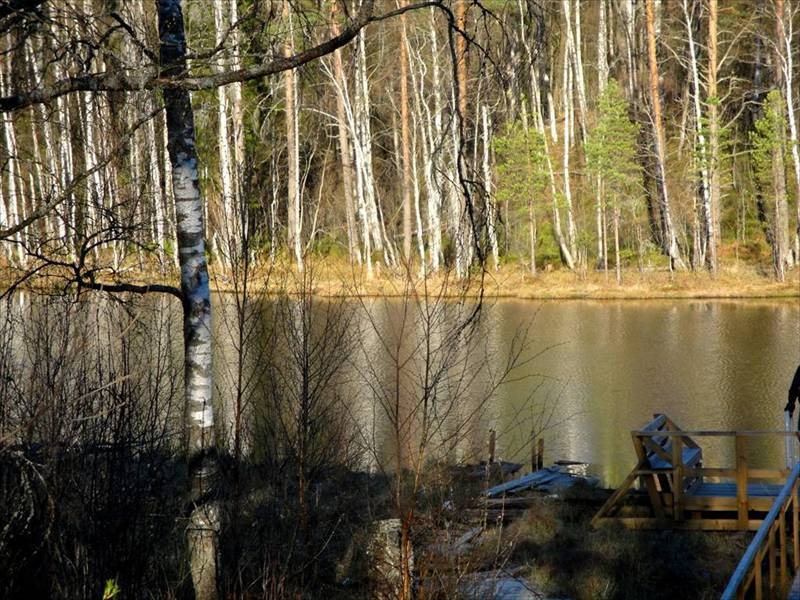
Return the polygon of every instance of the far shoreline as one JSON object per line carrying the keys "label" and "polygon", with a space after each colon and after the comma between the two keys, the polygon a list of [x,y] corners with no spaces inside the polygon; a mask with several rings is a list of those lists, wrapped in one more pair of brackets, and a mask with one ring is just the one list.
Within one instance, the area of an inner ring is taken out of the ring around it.
{"label": "far shoreline", "polygon": [[[663,268],[642,271],[635,269],[623,271],[621,286],[616,283],[614,272],[595,271],[541,270],[534,276],[520,264],[506,264],[495,270],[474,271],[468,278],[460,280],[446,270],[422,277],[417,266],[409,270],[376,266],[372,278],[362,266],[352,266],[339,259],[309,258],[302,273],[282,259],[273,263],[259,262],[252,266],[246,278],[241,268],[226,268],[215,260],[209,267],[209,282],[212,292],[218,294],[241,294],[245,287],[250,295],[276,294],[309,295],[326,298],[401,298],[408,296],[455,299],[481,297],[487,300],[547,301],[658,300],[800,300],[800,266],[789,270],[785,282],[777,282],[760,267],[745,263],[722,267],[716,275],[703,271],[669,271]],[[99,285],[174,286],[176,294],[180,276],[173,267],[155,268],[151,265],[143,270],[129,266],[114,273],[97,273],[95,281]],[[4,295],[10,288],[51,293],[77,288],[69,273],[50,273],[46,276],[30,278],[19,286],[14,283],[26,278],[20,271],[6,267],[0,275],[0,289]]]}
{"label": "far shoreline", "polygon": [[[722,268],[715,276],[706,271],[631,270],[623,272],[621,285],[616,284],[614,272],[593,271],[579,272],[562,270],[540,271],[535,276],[519,265],[504,265],[497,271],[489,269],[471,275],[467,280],[457,280],[452,274],[438,273],[422,277],[416,272],[408,273],[401,270],[377,269],[372,278],[367,277],[365,269],[333,261],[311,261],[303,273],[277,264],[268,270],[255,270],[248,284],[250,293],[276,292],[293,294],[308,293],[322,297],[399,298],[410,295],[450,298],[479,297],[489,300],[551,301],[570,300],[731,300],[764,299],[786,300],[800,299],[800,268],[790,269],[784,282],[778,282],[748,265]],[[218,293],[234,293],[242,288],[241,281],[212,266],[211,273],[211,288]]]}

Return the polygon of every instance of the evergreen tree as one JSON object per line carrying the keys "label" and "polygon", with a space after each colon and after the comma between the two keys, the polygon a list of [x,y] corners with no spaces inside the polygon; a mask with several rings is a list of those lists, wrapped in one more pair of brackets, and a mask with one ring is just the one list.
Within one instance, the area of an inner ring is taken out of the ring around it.
{"label": "evergreen tree", "polygon": [[599,100],[599,117],[597,123],[588,136],[586,147],[587,167],[596,177],[598,199],[603,213],[603,266],[607,271],[607,213],[610,208],[613,216],[614,234],[615,260],[618,283],[621,279],[619,252],[619,225],[622,208],[627,207],[633,212],[637,206],[636,190],[641,177],[641,169],[636,159],[636,145],[639,127],[628,117],[628,104],[619,85],[614,79],[610,79]]}
{"label": "evergreen tree", "polygon": [[785,277],[785,268],[793,265],[789,237],[788,207],[786,190],[785,171],[786,131],[787,125],[782,94],[777,90],[773,90],[768,94],[764,107],[764,114],[754,123],[754,130],[750,132],[751,152],[755,180],[759,193],[760,214],[765,227],[765,236],[772,249],[773,268],[776,279],[783,281]]}
{"label": "evergreen tree", "polygon": [[497,204],[506,206],[506,251],[512,244],[515,237],[511,231],[511,220],[517,222],[522,215],[527,215],[529,251],[531,273],[535,275],[537,270],[536,249],[538,238],[537,218],[536,217],[538,200],[547,183],[547,175],[545,171],[546,147],[543,134],[519,121],[508,123],[503,134],[495,137],[492,144],[496,159],[496,192]]}

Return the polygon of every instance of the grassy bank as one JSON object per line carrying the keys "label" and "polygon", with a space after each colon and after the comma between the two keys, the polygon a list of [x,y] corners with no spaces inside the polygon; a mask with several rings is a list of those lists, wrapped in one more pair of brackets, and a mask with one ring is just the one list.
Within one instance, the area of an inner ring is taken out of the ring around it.
{"label": "grassy bank", "polygon": [[[403,269],[376,268],[371,278],[364,268],[350,265],[345,262],[329,259],[308,263],[306,273],[300,274],[290,266],[280,263],[254,270],[250,289],[292,290],[310,282],[315,293],[322,296],[351,295],[380,296],[401,296],[410,292],[457,296],[465,292],[477,295],[482,283],[484,295],[491,298],[528,299],[640,299],[675,298],[785,298],[800,297],[800,269],[790,270],[785,282],[777,282],[758,268],[744,263],[723,269],[714,276],[707,272],[671,271],[664,269],[623,271],[622,284],[617,284],[613,272],[606,273],[599,271],[576,272],[563,270],[539,271],[535,276],[521,265],[504,265],[499,269],[473,273],[467,281],[458,281],[446,274],[434,274],[424,278],[415,270],[410,275]],[[237,287],[237,279],[218,265],[212,271],[212,282],[218,291],[234,291]]]}
{"label": "grassy bank", "polygon": [[[476,295],[482,290],[485,297],[517,299],[580,299],[759,298],[800,298],[800,268],[789,269],[785,282],[777,282],[763,265],[743,261],[725,264],[715,276],[706,271],[670,271],[663,265],[642,270],[633,268],[622,271],[622,284],[617,283],[613,271],[606,272],[590,269],[570,271],[556,268],[540,269],[534,276],[525,265],[518,263],[503,264],[500,268],[475,269],[466,280],[457,280],[451,272],[443,271],[423,277],[417,265],[408,270],[402,267],[388,268],[376,262],[371,276],[363,265],[350,265],[345,259],[330,257],[308,257],[302,274],[283,256],[274,262],[258,261],[251,266],[247,279],[249,292],[311,290],[318,296],[402,296],[409,293],[451,296]],[[97,283],[108,284],[128,283],[143,286],[157,284],[178,286],[179,274],[173,265],[138,264],[122,266],[115,272],[100,270],[93,274]],[[25,272],[5,265],[0,268],[0,289],[6,289],[22,281],[24,286],[47,290],[59,290],[75,284],[74,273],[52,268],[34,278],[26,277]],[[233,292],[243,289],[244,280],[240,266],[230,268],[212,259],[210,266],[211,285],[217,292]]]}

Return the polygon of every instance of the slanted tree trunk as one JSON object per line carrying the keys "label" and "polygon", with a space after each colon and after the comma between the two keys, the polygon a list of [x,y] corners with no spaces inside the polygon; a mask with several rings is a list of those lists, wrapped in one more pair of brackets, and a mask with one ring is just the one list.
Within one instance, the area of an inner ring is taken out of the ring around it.
{"label": "slanted tree trunk", "polygon": [[[342,171],[342,182],[344,199],[348,245],[348,253],[351,264],[361,265],[362,259],[356,222],[355,205],[353,158],[348,125],[348,112],[349,94],[347,90],[347,80],[343,66],[342,49],[338,47],[332,55],[333,67],[332,80],[336,89],[336,109],[337,133]],[[331,35],[336,36],[340,34],[340,29],[337,19],[337,2],[331,2]]]}
{"label": "slanted tree trunk", "polygon": [[646,22],[648,45],[649,75],[649,88],[652,110],[656,165],[656,183],[659,202],[662,250],[669,257],[670,269],[683,268],[684,264],[681,258],[673,225],[666,179],[666,157],[665,138],[661,106],[656,46],[657,41],[656,36],[654,0],[646,0]]}
{"label": "slanted tree trunk", "polygon": [[[189,476],[188,504],[190,513],[187,535],[192,580],[197,600],[209,600],[217,597],[217,557],[220,520],[216,497],[218,468],[215,441],[214,411],[212,405],[212,340],[210,291],[205,252],[203,204],[198,183],[198,162],[195,144],[194,118],[189,92],[180,88],[170,88],[163,91],[176,219],[176,225],[184,314],[184,350],[185,422]],[[186,70],[186,49],[184,23],[180,0],[159,0],[158,13],[162,75],[173,78]]]}
{"label": "slanted tree trunk", "polygon": [[704,224],[698,227],[700,235],[695,250],[695,267],[697,268],[707,256],[709,267],[713,273],[716,269],[716,254],[713,233],[714,229],[711,199],[709,188],[708,150],[704,131],[700,97],[700,82],[696,48],[694,36],[694,7],[689,5],[689,0],[683,0],[682,5],[689,48],[689,63],[691,76],[692,92],[691,96],[693,104],[697,158],[699,177],[700,210],[702,211],[702,219],[697,219],[699,225],[700,220]]}

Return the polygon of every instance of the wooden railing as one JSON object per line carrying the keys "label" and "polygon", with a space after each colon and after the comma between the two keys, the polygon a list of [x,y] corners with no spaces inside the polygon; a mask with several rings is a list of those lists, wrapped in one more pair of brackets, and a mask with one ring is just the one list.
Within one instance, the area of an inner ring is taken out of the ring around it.
{"label": "wooden railing", "polygon": [[787,515],[791,513],[792,529],[792,541],[793,571],[796,572],[800,566],[800,552],[798,494],[800,471],[800,462],[791,471],[785,484],[741,559],[722,596],[722,600],[731,600],[745,597],[752,587],[756,600],[762,600],[766,593],[768,598],[787,598],[790,582],[787,551]]}
{"label": "wooden railing", "polygon": [[[592,523],[597,526],[603,519],[612,518],[631,528],[674,527],[713,530],[756,530],[761,524],[763,515],[769,511],[789,472],[787,468],[753,468],[748,462],[748,450],[752,440],[774,437],[796,436],[797,432],[777,431],[732,431],[682,430],[664,415],[656,415],[655,419],[642,429],[631,432],[639,463],[595,516]],[[705,466],[701,449],[696,441],[704,438],[726,438],[734,443],[734,466]],[[622,510],[627,493],[634,488],[638,480],[640,489],[647,491],[653,516],[630,516]]]}
{"label": "wooden railing", "polygon": [[[754,431],[689,431],[676,429],[657,431],[636,431],[631,435],[643,445],[648,438],[666,439],[674,457],[670,464],[655,468],[646,464],[637,470],[645,489],[650,486],[650,481],[665,480],[669,486],[659,485],[659,489],[666,493],[660,498],[674,521],[683,521],[686,516],[684,511],[725,512],[736,511],[735,523],[726,518],[715,517],[707,524],[695,523],[699,528],[753,530],[760,526],[760,521],[750,521],[750,510],[766,512],[772,504],[772,497],[759,495],[754,496],[750,484],[755,480],[776,482],[772,496],[777,495],[777,489],[788,474],[788,468],[751,468],[748,459],[748,449],[751,440],[757,438],[795,436],[796,432],[758,430]],[[731,467],[714,467],[688,463],[678,457],[685,457],[687,445],[696,447],[694,441],[706,437],[733,439],[735,464]],[[731,481],[735,486],[735,490],[726,490],[723,484],[704,485],[709,479]],[[701,493],[697,491],[702,488],[716,488]]]}

